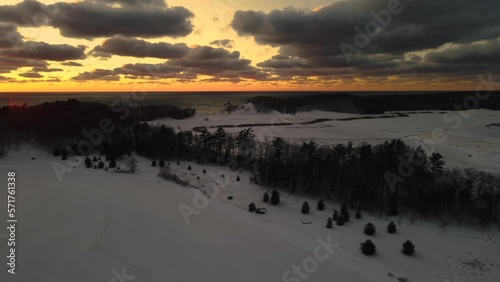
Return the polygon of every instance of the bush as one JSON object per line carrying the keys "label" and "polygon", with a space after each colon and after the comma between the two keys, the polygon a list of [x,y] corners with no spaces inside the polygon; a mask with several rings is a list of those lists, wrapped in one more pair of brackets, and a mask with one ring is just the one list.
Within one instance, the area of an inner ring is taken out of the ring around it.
{"label": "bush", "polygon": [[96,156],[94,156],[92,160],[93,162],[97,162],[98,160]]}
{"label": "bush", "polygon": [[279,204],[280,200],[280,195],[278,191],[274,190],[273,189],[271,196],[271,203],[272,205],[276,205]]}
{"label": "bush", "polygon": [[347,223],[350,219],[350,214],[347,207],[345,203],[341,206],[340,214],[344,219]]}
{"label": "bush", "polygon": [[323,200],[319,200],[317,205],[317,209],[320,211],[323,211],[325,207],[324,201]]}
{"label": "bush", "polygon": [[362,217],[362,215],[360,211],[357,211],[355,215],[356,220],[357,219],[361,219]]}
{"label": "bush", "polygon": [[169,180],[175,182],[175,183],[185,187],[189,185],[189,180],[184,180],[174,173],[173,172],[169,166],[163,168],[162,167],[158,176],[164,179]]}
{"label": "bush", "polygon": [[269,195],[266,191],[263,196],[263,202],[267,203],[268,201],[269,203]]}
{"label": "bush", "polygon": [[117,170],[120,171],[120,167],[118,165]]}
{"label": "bush", "polygon": [[310,210],[310,207],[308,202],[306,201],[304,201],[301,209],[301,213],[304,214],[308,214]]}
{"label": "bush", "polygon": [[403,242],[403,248],[402,250],[403,254],[408,255],[413,255],[415,251],[415,246],[411,241],[407,240],[404,244]]}
{"label": "bush", "polygon": [[180,163],[181,162],[177,161],[177,165],[180,165]]}
{"label": "bush", "polygon": [[86,168],[92,168],[93,165],[91,160],[88,156],[85,160],[85,164]]}
{"label": "bush", "polygon": [[343,226],[345,223],[345,221],[343,217],[341,216],[339,216],[336,222],[337,225],[339,226]]}
{"label": "bush", "polygon": [[152,163],[152,167],[156,167],[157,165],[157,164],[156,160],[153,160]]}
{"label": "bush", "polygon": [[55,148],[57,149],[54,149],[53,153],[54,157],[59,157],[61,154],[61,152],[59,148]]}
{"label": "bush", "polygon": [[116,160],[112,159],[111,160],[109,164],[109,168],[115,168],[116,166]]}
{"label": "bush", "polygon": [[364,228],[364,232],[365,234],[370,236],[374,234],[375,234],[376,230],[375,226],[371,223],[367,223],[369,224],[366,224]]}
{"label": "bush", "polygon": [[188,171],[191,171],[192,170],[191,166],[188,166]]}
{"label": "bush", "polygon": [[335,222],[336,221],[338,220],[340,216],[338,211],[335,209],[334,209],[332,218]]}
{"label": "bush", "polygon": [[387,227],[387,231],[392,234],[396,232],[396,224],[395,226],[394,222],[391,221],[388,225]]}
{"label": "bush", "polygon": [[61,156],[62,160],[67,160],[69,153],[70,152],[66,149],[63,149],[61,152]]}
{"label": "bush", "polygon": [[256,211],[256,206],[252,201],[249,205],[249,211],[252,212]]}
{"label": "bush", "polygon": [[328,218],[328,219],[327,223],[326,228],[331,229],[333,226],[333,222],[332,218]]}
{"label": "bush", "polygon": [[376,251],[376,247],[374,243],[370,240],[367,240],[363,243],[361,243],[361,249],[363,253],[364,254],[369,256],[374,254]]}
{"label": "bush", "polygon": [[165,167],[165,161],[164,160],[160,160],[159,163],[159,167],[163,167],[161,168]]}
{"label": "bush", "polygon": [[203,174],[206,174],[206,169],[203,169]]}
{"label": "bush", "polygon": [[105,165],[104,162],[100,161],[99,160],[98,167],[99,169],[103,169]]}
{"label": "bush", "polygon": [[240,179],[239,174],[236,179],[236,181],[238,181],[239,183]]}
{"label": "bush", "polygon": [[94,169],[98,169],[98,166],[96,165],[93,166]]}

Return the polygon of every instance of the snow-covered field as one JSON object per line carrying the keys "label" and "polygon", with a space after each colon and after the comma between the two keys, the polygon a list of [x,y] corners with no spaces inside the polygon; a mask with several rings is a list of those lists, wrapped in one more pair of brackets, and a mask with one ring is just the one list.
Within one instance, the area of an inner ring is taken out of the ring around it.
{"label": "snow-covered field", "polygon": [[[248,172],[229,171],[225,168],[183,162],[179,165],[172,163],[173,170],[184,179],[189,179],[192,187],[182,187],[157,177],[158,169],[151,167],[150,160],[138,158],[139,171],[134,175],[86,168],[82,165],[63,175],[63,182],[59,182],[52,168],[52,163],[59,160],[40,150],[26,147],[18,151],[9,151],[7,157],[0,160],[0,183],[7,183],[7,172],[13,170],[17,173],[18,230],[17,275],[6,274],[7,243],[0,236],[1,263],[0,281],[94,282],[155,281],[210,281],[227,282],[318,281],[500,281],[500,261],[499,230],[495,227],[485,230],[450,225],[444,232],[437,223],[417,221],[412,225],[406,218],[388,218],[365,214],[361,220],[352,219],[344,226],[326,230],[325,225],[332,208],[339,208],[337,203],[327,203],[326,211],[316,211],[316,199],[308,199],[311,205],[311,215],[305,216],[299,212],[303,199],[282,194],[280,206],[271,206],[261,202],[263,189],[250,183]],[[375,223],[378,232],[371,238],[377,246],[377,254],[372,257],[365,256],[359,251],[360,243],[369,238],[361,232],[367,222]],[[401,244],[409,238],[416,244],[416,256],[408,257],[400,253]],[[7,189],[0,189],[0,221],[5,225]],[[269,211],[266,215],[259,215],[246,211],[250,200]],[[398,233],[387,234],[386,227],[391,219],[398,224]],[[218,192],[206,205],[199,191]],[[390,127],[390,135],[406,134],[404,125]],[[195,213],[189,217],[188,225],[178,206]],[[345,130],[356,130],[356,123],[342,125]],[[467,127],[461,130],[462,138],[471,138],[465,132],[474,130]],[[311,133],[324,131],[318,125],[311,128]],[[373,132],[384,126],[373,122]],[[296,130],[292,127],[280,133]],[[486,116],[492,112],[479,112]],[[477,142],[487,140],[476,137]],[[330,130],[340,130],[336,125]],[[241,181],[235,181],[239,174]]]}
{"label": "snow-covered field", "polygon": [[[317,111],[300,112],[295,115],[286,115],[276,112],[266,113],[257,113],[251,104],[246,104],[238,111],[231,114],[205,115],[197,115],[192,118],[183,120],[163,119],[150,122],[151,125],[162,124],[174,127],[178,130],[189,130],[197,127],[204,126],[213,131],[217,126],[226,125],[235,126],[224,128],[229,132],[238,132],[252,124],[258,138],[262,140],[281,137],[290,141],[299,142],[312,140],[321,144],[331,144],[352,142],[356,144],[363,142],[374,144],[397,138],[401,139],[411,145],[416,146],[420,145],[429,152],[438,152],[442,154],[449,167],[474,168],[491,172],[498,172],[500,163],[500,111],[472,110],[460,112],[405,112],[409,117],[379,118],[366,119],[363,115]],[[319,119],[331,119],[328,121],[306,124]],[[267,124],[270,126],[255,126],[255,124]],[[353,120],[338,120],[347,118],[358,118]],[[376,118],[382,115],[369,115]],[[498,124],[495,126],[487,126],[491,124]],[[283,123],[292,125],[278,125]],[[389,116],[393,113],[385,113]]]}

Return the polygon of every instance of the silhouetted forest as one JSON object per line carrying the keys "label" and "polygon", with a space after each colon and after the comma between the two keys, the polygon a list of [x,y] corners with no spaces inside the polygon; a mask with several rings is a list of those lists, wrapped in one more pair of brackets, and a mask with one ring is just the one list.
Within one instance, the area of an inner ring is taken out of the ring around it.
{"label": "silhouetted forest", "polygon": [[[438,218],[448,225],[453,219],[459,223],[486,225],[499,222],[500,214],[500,175],[471,170],[447,168],[441,155],[437,152],[429,156],[421,147],[412,147],[399,140],[388,141],[377,145],[362,144],[355,146],[351,143],[326,146],[320,146],[312,141],[301,144],[291,143],[279,138],[264,142],[258,142],[252,129],[247,127],[236,134],[227,133],[221,126],[212,132],[202,128],[198,134],[192,131],[179,131],[163,126],[152,126],[138,120],[148,119],[157,114],[177,118],[190,117],[193,113],[191,109],[184,110],[169,106],[161,106],[151,113],[136,110],[128,119],[122,119],[107,106],[68,101],[26,108],[3,108],[0,112],[0,121],[3,127],[0,133],[0,153],[17,146],[24,141],[35,140],[56,156],[64,159],[73,154],[87,155],[97,153],[104,155],[107,162],[113,162],[126,154],[130,155],[134,151],[140,155],[163,163],[167,160],[186,160],[204,164],[216,164],[249,171],[253,174],[252,181],[263,186],[282,190],[295,194],[306,194],[345,203],[353,209],[375,211],[381,214],[408,216],[411,220],[418,218]],[[107,118],[116,122],[112,131],[97,131],[102,120]],[[82,150],[82,144],[92,144],[90,150]],[[405,174],[400,175],[403,166]]]}
{"label": "silhouetted forest", "polygon": [[449,93],[411,94],[383,94],[377,95],[371,94],[361,95],[354,93],[320,94],[284,98],[280,97],[258,96],[248,100],[249,103],[253,103],[258,111],[267,112],[273,110],[292,114],[298,111],[321,110],[349,113],[370,114],[381,114],[387,111],[398,111],[453,110],[463,110],[469,108],[482,108],[494,110],[500,110],[500,94],[496,92],[451,92]]}

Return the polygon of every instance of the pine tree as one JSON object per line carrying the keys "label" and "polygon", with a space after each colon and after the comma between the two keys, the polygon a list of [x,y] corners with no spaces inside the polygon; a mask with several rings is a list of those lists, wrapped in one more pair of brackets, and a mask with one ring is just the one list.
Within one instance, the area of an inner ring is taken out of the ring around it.
{"label": "pine tree", "polygon": [[324,201],[322,199],[318,201],[317,208],[319,211],[323,211],[325,207]]}
{"label": "pine tree", "polygon": [[177,161],[177,165],[180,165],[180,163],[181,162]]}
{"label": "pine tree", "polygon": [[236,181],[238,181],[239,183],[240,179],[239,174],[236,179]]}
{"label": "pine tree", "polygon": [[254,212],[256,210],[256,206],[252,201],[249,205],[249,210],[250,212]]}
{"label": "pine tree", "polygon": [[332,218],[335,222],[336,221],[338,220],[340,216],[338,211],[335,209],[334,209]]}
{"label": "pine tree", "polygon": [[301,213],[304,214],[308,214],[310,210],[310,207],[308,202],[306,201],[304,201],[301,209]]}
{"label": "pine tree", "polygon": [[333,222],[332,218],[328,218],[326,228],[331,229],[333,226]]}
{"label": "pine tree", "polygon": [[392,234],[396,232],[396,224],[395,226],[394,222],[391,221],[388,225],[387,227],[387,231]]}
{"label": "pine tree", "polygon": [[357,211],[355,215],[356,220],[357,219],[361,219],[362,217],[362,215],[360,211]]}
{"label": "pine tree", "polygon": [[402,250],[403,254],[408,255],[413,255],[415,251],[415,246],[411,241],[407,240],[404,244],[403,242],[403,248]]}
{"label": "pine tree", "polygon": [[369,256],[373,255],[376,251],[376,247],[374,243],[370,240],[367,240],[363,243],[361,243],[361,249],[363,253],[364,254]]}
{"label": "pine tree", "polygon": [[61,152],[59,148],[55,148],[57,149],[54,149],[53,153],[54,157],[59,157],[61,154]]}
{"label": "pine tree", "polygon": [[192,170],[191,166],[188,166],[188,171]]}
{"label": "pine tree", "polygon": [[67,160],[69,153],[67,149],[62,149],[61,154],[61,156],[62,160]]}
{"label": "pine tree", "polygon": [[350,219],[350,214],[347,207],[345,203],[341,206],[340,216],[341,215],[344,219],[347,223]]}
{"label": "pine tree", "polygon": [[109,164],[109,168],[115,168],[116,166],[116,160],[115,159],[111,159],[110,163]]}
{"label": "pine tree", "polygon": [[375,234],[376,230],[375,226],[371,223],[367,223],[369,224],[366,224],[364,228],[364,232],[365,234],[370,236],[374,234]]}
{"label": "pine tree", "polygon": [[86,157],[85,162],[86,169],[87,168],[92,168],[92,162],[90,158],[88,157]]}
{"label": "pine tree", "polygon": [[336,221],[336,224],[339,226],[343,226],[345,223],[345,221],[343,217],[341,216],[340,215]]}
{"label": "pine tree", "polygon": [[153,160],[152,163],[152,167],[156,167],[157,165],[157,164],[156,160]]}
{"label": "pine tree", "polygon": [[203,174],[206,174],[206,169],[203,169]]}
{"label": "pine tree", "polygon": [[278,191],[277,190],[273,190],[271,196],[271,204],[274,205],[278,205],[280,201],[280,195]]}
{"label": "pine tree", "polygon": [[164,160],[160,160],[159,163],[159,167],[165,167],[165,161]]}
{"label": "pine tree", "polygon": [[98,160],[96,156],[94,156],[92,160],[93,162],[97,162]]}
{"label": "pine tree", "polygon": [[104,162],[100,161],[99,160],[98,167],[99,169],[103,169],[105,165]]}
{"label": "pine tree", "polygon": [[263,196],[263,202],[267,203],[268,201],[269,203],[269,195],[266,191]]}

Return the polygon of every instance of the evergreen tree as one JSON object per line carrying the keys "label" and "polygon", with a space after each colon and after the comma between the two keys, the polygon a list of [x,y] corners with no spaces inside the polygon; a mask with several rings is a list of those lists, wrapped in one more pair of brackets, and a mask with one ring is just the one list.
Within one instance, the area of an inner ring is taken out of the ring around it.
{"label": "evergreen tree", "polygon": [[92,168],[92,162],[90,158],[88,157],[86,157],[85,162],[86,169],[87,168]]}
{"label": "evergreen tree", "polygon": [[336,221],[336,224],[339,226],[343,226],[345,223],[345,221],[343,217],[341,216],[340,215]]}
{"label": "evergreen tree", "polygon": [[161,168],[165,167],[165,161],[164,160],[160,160],[159,163],[159,167],[163,167]]}
{"label": "evergreen tree", "polygon": [[96,156],[94,156],[92,160],[93,162],[97,162],[98,160]]}
{"label": "evergreen tree", "polygon": [[62,161],[63,160],[67,160],[69,153],[70,152],[66,149],[62,149],[61,154]]}
{"label": "evergreen tree", "polygon": [[105,165],[104,162],[100,161],[99,160],[98,167],[99,169],[103,169]]}
{"label": "evergreen tree", "polygon": [[326,228],[331,229],[333,226],[333,222],[332,218],[328,218]]}
{"label": "evergreen tree", "polygon": [[403,254],[408,255],[413,255],[415,251],[415,246],[411,241],[407,240],[404,244],[403,242],[403,248],[402,250]]}
{"label": "evergreen tree", "polygon": [[278,205],[280,201],[280,195],[278,191],[277,190],[273,190],[271,196],[271,204],[274,205]]}
{"label": "evergreen tree", "polygon": [[321,199],[318,201],[317,208],[319,211],[323,211],[325,207],[324,201]]}
{"label": "evergreen tree", "polygon": [[333,213],[332,219],[335,221],[337,221],[339,218],[340,217],[339,212],[335,209],[334,208]]}
{"label": "evergreen tree", "polygon": [[115,168],[116,166],[116,160],[115,159],[111,159],[110,163],[109,164],[109,168]]}
{"label": "evergreen tree", "polygon": [[308,214],[310,210],[310,207],[308,202],[306,201],[304,201],[301,209],[301,213],[304,214]]}
{"label": "evergreen tree", "polygon": [[177,161],[177,165],[180,165],[180,163],[181,162]]}
{"label": "evergreen tree", "polygon": [[254,212],[256,210],[256,206],[252,201],[249,205],[249,210],[250,212]]}
{"label": "evergreen tree", "polygon": [[191,166],[188,166],[188,171],[192,170]]}
{"label": "evergreen tree", "polygon": [[434,174],[441,174],[443,171],[443,169],[445,162],[442,155],[438,153],[432,153],[431,158],[430,156],[431,169]]}
{"label": "evergreen tree", "polygon": [[355,215],[356,220],[357,219],[361,219],[362,217],[362,215],[360,211],[357,211]]}
{"label": "evergreen tree", "polygon": [[240,179],[239,174],[236,179],[236,181],[238,181],[239,183]]}
{"label": "evergreen tree", "polygon": [[344,219],[347,223],[350,219],[350,214],[347,207],[345,203],[341,206],[340,216],[341,215]]}
{"label": "evergreen tree", "polygon": [[375,226],[371,223],[367,223],[369,224],[366,224],[364,228],[364,232],[365,234],[370,236],[374,234],[375,234],[376,230]]}
{"label": "evergreen tree", "polygon": [[363,243],[361,243],[361,249],[363,253],[364,254],[369,256],[373,255],[376,251],[376,247],[374,243],[370,240],[367,240]]}
{"label": "evergreen tree", "polygon": [[54,149],[53,153],[54,157],[59,157],[61,154],[61,152],[59,148],[55,148],[57,149]]}
{"label": "evergreen tree", "polygon": [[156,167],[157,165],[157,164],[156,160],[153,160],[152,163],[152,167]]}
{"label": "evergreen tree", "polygon": [[203,169],[203,174],[206,174],[206,169]]}
{"label": "evergreen tree", "polygon": [[266,191],[263,196],[263,202],[267,203],[268,201],[269,203],[269,195]]}
{"label": "evergreen tree", "polygon": [[392,234],[396,232],[396,224],[395,226],[394,222],[391,221],[388,225],[387,227],[387,231]]}

